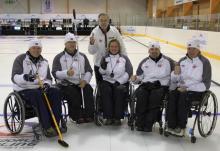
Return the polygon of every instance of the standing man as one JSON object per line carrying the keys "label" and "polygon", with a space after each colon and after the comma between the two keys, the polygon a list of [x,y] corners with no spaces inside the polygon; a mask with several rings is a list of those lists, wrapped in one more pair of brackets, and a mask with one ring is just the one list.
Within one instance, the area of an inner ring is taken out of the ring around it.
{"label": "standing man", "polygon": [[98,26],[92,30],[90,37],[90,41],[88,50],[90,54],[94,55],[94,68],[97,85],[102,79],[102,75],[99,72],[101,58],[105,56],[107,52],[107,48],[109,41],[111,41],[113,39],[117,39],[120,43],[121,47],[120,49],[122,54],[126,55],[125,48],[121,35],[115,27],[109,25],[109,17],[107,14],[103,13],[100,13],[98,17],[99,26]]}

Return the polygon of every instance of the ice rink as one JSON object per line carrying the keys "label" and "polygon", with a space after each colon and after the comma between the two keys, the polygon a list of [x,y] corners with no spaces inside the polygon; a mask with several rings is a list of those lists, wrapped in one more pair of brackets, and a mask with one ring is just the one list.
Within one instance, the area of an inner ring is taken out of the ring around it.
{"label": "ice rink", "polygon": [[[70,147],[66,150],[56,143],[57,138],[48,139],[44,137],[32,147],[28,148],[17,148],[20,150],[29,150],[29,149],[38,151],[43,150],[50,150],[57,151],[61,150],[82,151],[178,151],[208,151],[206,150],[215,151],[219,151],[220,147],[220,126],[218,121],[214,132],[209,138],[202,138],[196,129],[197,143],[195,144],[191,144],[189,136],[183,138],[179,138],[171,136],[169,138],[160,135],[158,131],[158,125],[155,126],[152,133],[148,133],[133,131],[131,131],[124,120],[122,127],[107,126],[97,127],[94,123],[77,125],[71,122],[68,122],[68,133],[64,134],[65,141],[69,143]],[[7,150],[14,148],[7,148],[2,145],[4,139],[23,138],[29,138],[33,137],[32,130],[30,126],[32,122],[38,121],[35,119],[27,123],[23,131],[17,137],[8,135],[9,132],[5,129],[3,118],[3,108],[5,99],[10,92],[12,92],[11,71],[13,62],[16,56],[27,51],[28,43],[31,37],[15,36],[1,36],[0,39],[0,116],[0,151]],[[144,37],[132,37],[124,36],[123,39],[130,59],[134,68],[135,73],[138,65],[142,59],[148,56],[148,50],[146,46],[151,39],[148,39]],[[54,56],[64,50],[64,36],[38,36],[42,40],[43,48],[43,55],[49,62],[51,67]],[[165,55],[177,60],[185,55],[186,50],[180,49],[167,44],[161,43],[161,52]],[[89,36],[78,36],[79,44],[79,51],[85,53],[89,59],[91,65],[93,68],[93,57],[88,52]],[[212,79],[220,84],[220,70],[219,72],[220,61],[210,59],[212,66]],[[212,83],[210,90],[214,92],[219,100],[220,98],[220,87]],[[188,127],[192,127],[192,119],[189,119]],[[95,86],[94,75],[91,82],[92,86]]]}

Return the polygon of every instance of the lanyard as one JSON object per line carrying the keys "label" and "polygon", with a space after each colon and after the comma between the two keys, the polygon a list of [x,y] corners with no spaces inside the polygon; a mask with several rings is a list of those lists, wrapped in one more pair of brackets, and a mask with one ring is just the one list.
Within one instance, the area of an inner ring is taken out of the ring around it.
{"label": "lanyard", "polygon": [[[65,55],[66,69],[69,70],[70,69],[74,61],[78,61],[77,57],[79,56],[77,55],[78,56],[73,56],[71,61],[72,61],[69,68],[68,69],[67,59],[66,52]],[[78,63],[79,63],[80,62],[78,62]]]}
{"label": "lanyard", "polygon": [[110,55],[110,57],[111,68],[112,70],[110,75],[113,79],[114,75],[114,70],[117,65],[119,62],[120,55],[116,62],[113,68],[111,57]]}
{"label": "lanyard", "polygon": [[[35,63],[34,65],[30,60],[31,66],[32,71],[33,75],[37,75],[38,73],[39,67],[41,66],[39,61],[39,64],[38,62],[36,66]],[[36,71],[34,74],[34,72],[33,65],[36,67]],[[30,70],[30,72],[31,72],[31,71]]]}

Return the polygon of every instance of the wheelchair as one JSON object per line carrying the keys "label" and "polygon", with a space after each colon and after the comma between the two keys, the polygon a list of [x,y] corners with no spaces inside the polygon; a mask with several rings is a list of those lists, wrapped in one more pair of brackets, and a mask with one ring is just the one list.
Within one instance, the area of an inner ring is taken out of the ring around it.
{"label": "wheelchair", "polygon": [[[204,93],[202,100],[193,100],[191,106],[190,105],[190,110],[188,114],[188,117],[191,118],[194,114],[195,116],[193,124],[193,127],[189,129],[189,133],[191,138],[191,143],[196,143],[196,138],[194,134],[195,128],[197,123],[198,130],[200,135],[205,138],[211,135],[213,132],[215,128],[217,120],[218,110],[218,102],[216,96],[212,91],[208,90]],[[168,131],[167,130],[168,127],[167,120],[165,121],[164,130],[164,136],[168,137],[170,135]],[[166,105],[167,103],[165,100],[165,107],[163,108],[167,109]]]}
{"label": "wheelchair", "polygon": [[[94,91],[94,96],[93,94],[94,98],[95,110],[94,117],[94,121],[97,126],[101,126],[104,125],[104,120],[103,116],[102,103],[100,91],[100,84],[99,82],[96,86],[96,87]],[[129,121],[130,113],[131,109],[128,107],[130,107],[128,103],[129,102],[129,98],[130,92],[129,83],[124,84],[126,85],[126,95],[127,95],[125,100],[124,113],[124,118],[128,118]]]}
{"label": "wheelchair", "polygon": [[[14,91],[9,94],[5,100],[3,112],[4,114],[4,119],[6,127],[12,135],[16,135],[20,133],[22,131],[25,124],[25,120],[27,120],[35,117],[39,117],[38,114],[37,109],[34,107],[26,103],[26,102],[18,92]],[[61,125],[62,127],[66,126],[66,120],[65,120],[67,116],[66,103],[65,99],[64,101],[63,99],[61,103],[62,105],[62,110]],[[40,134],[39,135],[36,131],[37,126],[33,127],[32,128],[36,139],[39,140]],[[39,125],[40,124],[36,125],[39,126]]]}
{"label": "wheelchair", "polygon": [[[132,82],[130,82],[129,85],[129,94],[128,101],[129,105],[130,113],[128,117],[128,123],[127,123],[131,130],[134,131],[134,130],[136,126],[135,127],[136,117],[136,105],[137,101],[136,92],[137,88],[140,83],[136,84]],[[159,131],[160,135],[162,135],[164,131],[163,127],[163,123],[162,116],[164,109],[164,103],[167,97],[167,93],[165,93],[162,100],[161,99],[161,104],[160,104],[158,113],[157,114],[157,118],[154,124],[154,126],[156,122],[157,123],[159,124]]]}

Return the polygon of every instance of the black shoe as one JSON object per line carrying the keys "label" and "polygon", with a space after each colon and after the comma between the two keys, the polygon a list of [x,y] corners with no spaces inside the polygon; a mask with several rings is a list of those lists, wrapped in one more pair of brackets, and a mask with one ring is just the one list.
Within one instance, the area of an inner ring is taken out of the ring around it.
{"label": "black shoe", "polygon": [[84,118],[80,118],[76,120],[76,123],[79,124],[85,123],[85,122]]}
{"label": "black shoe", "polygon": [[114,125],[116,126],[120,126],[121,124],[121,120],[119,119],[118,121],[118,119],[114,121]]}
{"label": "black shoe", "polygon": [[47,137],[53,137],[57,136],[57,134],[56,130],[55,130],[51,127],[45,130],[42,131],[44,131],[44,135]]}
{"label": "black shoe", "polygon": [[145,127],[143,131],[146,132],[152,132],[152,127]]}
{"label": "black shoe", "polygon": [[94,121],[94,119],[90,117],[89,118],[85,118],[85,122],[88,123],[90,123]]}
{"label": "black shoe", "polygon": [[105,125],[111,125],[115,122],[111,119],[108,119],[105,121]]}
{"label": "black shoe", "polygon": [[60,127],[61,134],[62,133],[66,133],[67,131],[67,127],[66,126],[64,127]]}
{"label": "black shoe", "polygon": [[142,127],[136,127],[136,130],[139,131],[144,131],[144,128]]}

